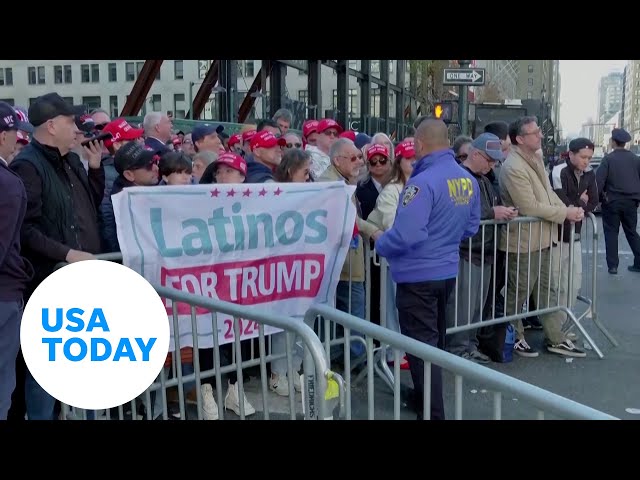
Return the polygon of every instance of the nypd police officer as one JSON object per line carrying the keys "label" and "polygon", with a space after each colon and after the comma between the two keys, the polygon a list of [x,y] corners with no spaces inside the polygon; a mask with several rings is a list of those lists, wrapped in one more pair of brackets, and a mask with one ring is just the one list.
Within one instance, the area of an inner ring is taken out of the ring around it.
{"label": "nypd police officer", "polygon": [[631,137],[628,132],[621,128],[612,129],[611,140],[611,146],[613,150],[604,157],[596,172],[596,178],[600,197],[602,204],[602,217],[605,240],[607,265],[610,274],[617,274],[619,260],[618,253],[618,241],[619,229],[621,225],[634,256],[634,263],[627,268],[633,272],[640,272],[640,237],[636,231],[637,223],[638,206],[640,202],[640,158],[625,148],[626,143],[631,142]]}
{"label": "nypd police officer", "polygon": [[[447,127],[441,120],[426,118],[418,125],[415,137],[415,150],[417,162],[401,196],[393,226],[377,239],[375,246],[378,253],[387,259],[393,280],[397,283],[396,301],[401,332],[405,335],[440,349],[444,348],[446,329],[446,306],[454,289],[459,263],[459,247],[461,240],[471,237],[478,231],[480,218],[479,184],[470,173],[458,165],[449,143]],[[440,368],[432,365],[431,376],[431,419],[445,419],[442,391],[442,380]],[[424,390],[424,362],[415,356],[407,354],[418,407],[422,405]],[[422,417],[422,407],[418,418]]]}

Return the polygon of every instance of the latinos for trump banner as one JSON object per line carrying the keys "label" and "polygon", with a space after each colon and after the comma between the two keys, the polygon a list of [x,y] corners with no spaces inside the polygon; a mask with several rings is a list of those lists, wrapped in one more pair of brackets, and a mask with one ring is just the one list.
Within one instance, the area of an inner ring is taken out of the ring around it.
{"label": "latinos for trump banner", "polygon": [[[124,265],[136,271],[151,283],[237,304],[258,307],[260,311],[301,318],[313,302],[333,305],[337,285],[353,233],[356,211],[351,199],[355,188],[342,182],[310,183],[220,184],[174,186],[130,187],[112,197],[119,241]],[[196,309],[199,348],[211,348],[213,344],[211,314],[204,309]],[[193,346],[190,306],[178,302],[180,347]],[[217,333],[220,345],[234,341],[233,317],[218,313]],[[251,321],[240,320],[241,339],[258,337],[258,326]],[[164,299],[168,317],[173,315],[172,300]],[[174,326],[170,320],[171,332],[170,351],[174,350]],[[277,332],[276,328],[265,326],[265,335]]]}

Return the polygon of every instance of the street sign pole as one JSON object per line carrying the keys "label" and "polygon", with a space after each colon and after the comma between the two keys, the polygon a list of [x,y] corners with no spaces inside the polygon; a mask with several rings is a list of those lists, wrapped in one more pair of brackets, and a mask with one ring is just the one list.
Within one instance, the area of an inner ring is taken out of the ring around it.
{"label": "street sign pole", "polygon": [[[468,112],[468,85],[460,85],[459,90],[459,122],[461,129],[461,135],[469,135]],[[468,68],[471,62],[468,60],[459,60],[460,68]]]}

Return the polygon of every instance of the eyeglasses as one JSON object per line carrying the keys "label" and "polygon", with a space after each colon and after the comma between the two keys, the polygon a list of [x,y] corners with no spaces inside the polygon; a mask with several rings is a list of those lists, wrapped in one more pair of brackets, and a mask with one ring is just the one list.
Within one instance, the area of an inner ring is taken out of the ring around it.
{"label": "eyeglasses", "polygon": [[488,162],[491,163],[496,163],[496,160],[495,160],[489,156],[480,151],[477,152]]}
{"label": "eyeglasses", "polygon": [[301,148],[302,146],[302,144],[300,143],[288,143],[287,142],[286,147],[290,149],[293,148]]}
{"label": "eyeglasses", "polygon": [[379,160],[375,159],[371,159],[369,160],[369,164],[372,166],[376,166],[379,162],[381,166],[382,165],[386,165],[388,161],[388,158],[383,158]]}
{"label": "eyeglasses", "polygon": [[338,135],[337,131],[333,130],[324,130],[322,133],[327,136],[330,136],[337,137]]}

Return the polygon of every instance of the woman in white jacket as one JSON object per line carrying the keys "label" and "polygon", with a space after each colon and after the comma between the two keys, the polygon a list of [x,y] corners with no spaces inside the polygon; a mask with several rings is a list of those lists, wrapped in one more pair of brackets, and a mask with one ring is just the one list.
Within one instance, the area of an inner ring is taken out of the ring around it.
{"label": "woman in white jacket", "polygon": [[[393,225],[401,193],[412,172],[415,159],[414,144],[412,140],[404,140],[395,149],[395,160],[389,177],[389,181],[385,183],[377,199],[375,208],[367,218],[367,222],[375,225],[378,229],[372,236],[375,240]],[[386,314],[386,327],[394,331],[400,332],[397,309],[395,304],[396,286],[387,267]],[[401,369],[408,369],[408,362],[402,351],[403,358],[401,365]],[[387,350],[387,361],[393,361],[393,351]]]}

